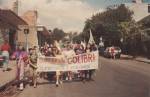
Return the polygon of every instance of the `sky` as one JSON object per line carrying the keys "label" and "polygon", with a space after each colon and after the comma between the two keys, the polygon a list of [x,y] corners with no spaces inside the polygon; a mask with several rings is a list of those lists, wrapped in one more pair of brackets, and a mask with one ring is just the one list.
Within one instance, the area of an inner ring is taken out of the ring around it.
{"label": "sky", "polygon": [[[21,15],[28,10],[37,10],[38,12],[38,24],[46,26],[47,28],[52,30],[53,29],[57,27],[58,28],[62,29],[66,32],[70,32],[71,31],[76,32],[80,32],[83,30],[84,26],[85,20],[91,17],[95,13],[104,11],[107,6],[116,4],[125,3],[131,2],[131,0],[19,0],[19,11],[20,15]],[[12,2],[16,0],[0,0],[0,7],[3,8],[12,8]],[[150,4],[150,0],[144,0],[144,2],[149,2]]]}

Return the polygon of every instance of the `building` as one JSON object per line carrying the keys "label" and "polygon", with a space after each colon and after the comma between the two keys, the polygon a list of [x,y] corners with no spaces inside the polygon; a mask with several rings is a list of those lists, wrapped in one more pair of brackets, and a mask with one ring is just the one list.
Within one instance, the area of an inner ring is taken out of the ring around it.
{"label": "building", "polygon": [[15,50],[16,46],[17,46],[17,42],[19,37],[18,34],[18,30],[19,32],[24,30],[20,29],[21,26],[25,26],[25,25],[27,26],[28,24],[20,17],[12,11],[10,10],[0,9],[0,38],[1,36],[0,41],[0,45],[2,45],[5,39],[6,40],[9,42],[9,43],[11,47],[12,51]]}
{"label": "building", "polygon": [[45,42],[48,42],[50,38],[50,33],[46,28],[45,26],[37,26],[37,32],[38,40],[38,44],[39,46],[43,46]]}
{"label": "building", "polygon": [[149,15],[150,15],[150,5],[148,3],[144,3],[143,0],[132,0],[132,3],[125,3],[125,7],[126,5],[130,10],[134,12],[133,17],[135,20],[135,21],[139,21],[145,17]]}
{"label": "building", "polygon": [[[18,36],[18,43],[24,45],[27,49],[34,46],[38,46],[37,30],[37,17],[38,19],[37,11],[34,11],[30,10],[28,11],[22,15],[22,19],[27,22],[28,26],[22,26],[21,29],[26,29],[28,30],[28,34],[25,34],[23,30],[21,30],[18,34],[19,38]],[[27,45],[26,43],[27,41]]]}

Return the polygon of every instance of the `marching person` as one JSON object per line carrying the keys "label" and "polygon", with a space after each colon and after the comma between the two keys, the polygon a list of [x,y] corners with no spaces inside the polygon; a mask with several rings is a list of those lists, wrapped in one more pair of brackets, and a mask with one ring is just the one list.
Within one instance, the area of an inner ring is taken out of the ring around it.
{"label": "marching person", "polygon": [[112,47],[110,47],[111,58],[114,59],[115,59],[115,49],[113,45]]}
{"label": "marching person", "polygon": [[[52,44],[48,49],[47,53],[44,55],[47,57],[54,57],[55,56],[52,50],[52,46],[53,48]],[[54,77],[55,73],[56,72],[47,72],[46,74],[45,72],[45,76],[47,73],[47,78],[50,80],[48,81],[52,81]],[[43,72],[43,74],[44,74],[44,73]]]}
{"label": "marching person", "polygon": [[[79,40],[74,48],[75,54],[77,55],[85,53],[85,51],[84,47]],[[84,83],[85,81],[85,70],[80,70],[78,71],[79,73],[78,77],[81,78]]]}
{"label": "marching person", "polygon": [[[95,71],[95,69],[90,69],[89,72],[89,81],[92,81],[94,79],[92,77]],[[95,43],[92,43],[90,46],[90,52],[98,50],[97,49],[97,47]]]}
{"label": "marching person", "polygon": [[32,48],[32,53],[31,53],[29,58],[29,62],[31,69],[30,67],[31,71],[30,71],[32,78],[32,83],[35,89],[37,86],[37,70],[36,72],[37,68],[37,61],[38,55],[35,48]]}
{"label": "marching person", "polygon": [[6,39],[4,43],[1,47],[2,55],[4,59],[3,64],[3,71],[4,73],[7,69],[8,71],[9,58],[10,46],[7,40]]}
{"label": "marching person", "polygon": [[[73,49],[73,46],[70,44],[68,44],[66,48],[67,49],[63,51],[63,54],[65,58],[67,58],[71,57],[75,55],[75,53]],[[73,73],[77,73],[77,71],[69,71],[65,72],[65,79],[71,81],[72,81]]]}
{"label": "marching person", "polygon": [[19,46],[19,47],[15,53],[13,54],[12,58],[15,58],[16,59],[17,67],[17,73],[16,77],[19,83],[19,89],[22,90],[24,89],[24,85],[25,71],[24,72],[25,68],[26,64],[25,64],[27,60],[28,55],[27,54],[27,53],[24,48],[23,46]]}
{"label": "marching person", "polygon": [[[87,44],[85,50],[86,53],[90,53],[91,51],[91,50],[90,46],[91,48],[90,44]],[[90,78],[87,78],[87,74],[88,75],[90,70],[85,70],[85,79],[83,80],[87,79],[86,80]]]}
{"label": "marching person", "polygon": [[[56,87],[60,86],[58,85],[61,84],[62,84],[62,72],[58,70],[56,72]],[[54,56],[55,57],[62,57],[62,54],[59,50],[56,44],[55,43],[52,49]]]}

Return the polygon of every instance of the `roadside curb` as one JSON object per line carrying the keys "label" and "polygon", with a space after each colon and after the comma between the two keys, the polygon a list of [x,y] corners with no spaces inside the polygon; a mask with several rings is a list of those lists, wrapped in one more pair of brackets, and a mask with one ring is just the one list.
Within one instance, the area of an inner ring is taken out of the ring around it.
{"label": "roadside curb", "polygon": [[145,63],[150,64],[150,61],[146,61],[138,59],[133,59],[136,61]]}
{"label": "roadside curb", "polygon": [[0,86],[0,93],[4,91],[10,86],[12,86],[15,82],[17,80],[13,79],[12,80],[7,82],[4,84]]}
{"label": "roadside curb", "polygon": [[122,58],[126,59],[130,59],[140,62],[146,63],[150,64],[150,60],[146,58],[140,57],[133,58],[133,56],[127,55],[122,55]]}

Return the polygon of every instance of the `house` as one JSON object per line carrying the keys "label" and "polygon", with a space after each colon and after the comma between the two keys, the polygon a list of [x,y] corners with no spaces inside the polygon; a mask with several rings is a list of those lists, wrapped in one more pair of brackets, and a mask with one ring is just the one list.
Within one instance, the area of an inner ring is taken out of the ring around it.
{"label": "house", "polygon": [[48,42],[50,38],[50,33],[45,26],[37,26],[37,32],[38,40],[38,44],[39,46],[43,46],[44,44],[44,42]]}
{"label": "house", "polygon": [[34,46],[38,46],[37,30],[37,21],[38,15],[37,11],[31,10],[30,10],[26,12],[21,16],[23,20],[27,22],[28,26],[23,26],[20,28],[25,29],[29,32],[27,34],[23,33],[26,31],[24,30],[25,31],[22,30],[18,32],[18,37],[19,35],[18,40],[18,44],[20,44],[24,45],[27,49]]}
{"label": "house", "polygon": [[8,40],[12,50],[16,50],[15,49],[17,45],[17,42],[19,37],[18,35],[18,31],[22,31],[23,30],[19,28],[22,26],[26,26],[28,25],[27,22],[26,22],[20,17],[12,11],[11,10],[1,9],[0,10],[0,45],[2,45],[4,41],[4,40]]}
{"label": "house", "polygon": [[125,7],[126,5],[130,10],[134,12],[133,17],[135,21],[139,21],[145,17],[149,15],[150,15],[150,5],[148,3],[144,3],[143,0],[132,0],[132,3],[125,3]]}

